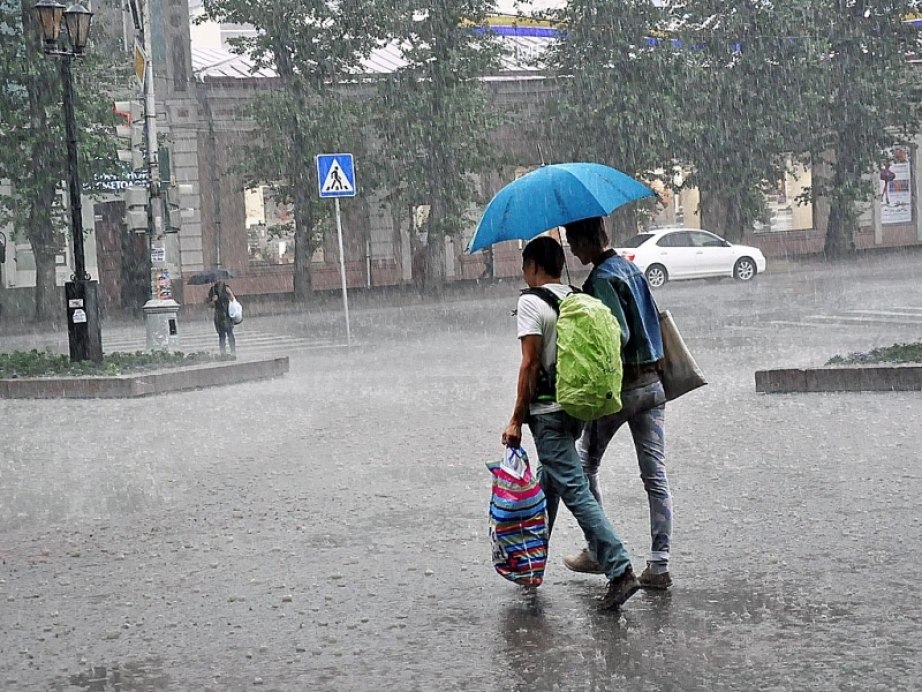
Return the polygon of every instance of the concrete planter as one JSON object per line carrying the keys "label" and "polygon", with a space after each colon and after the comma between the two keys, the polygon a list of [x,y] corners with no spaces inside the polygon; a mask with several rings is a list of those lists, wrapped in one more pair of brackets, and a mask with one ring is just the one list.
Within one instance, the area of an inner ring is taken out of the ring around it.
{"label": "concrete planter", "polygon": [[764,393],[786,393],[872,391],[922,391],[922,365],[875,365],[873,366],[829,367],[798,369],[780,369],[759,371],[755,372],[756,391]]}
{"label": "concrete planter", "polygon": [[0,380],[0,398],[18,399],[97,398],[134,398],[172,392],[227,385],[282,376],[289,371],[289,358],[283,357],[274,359],[219,363],[117,376],[13,379]]}

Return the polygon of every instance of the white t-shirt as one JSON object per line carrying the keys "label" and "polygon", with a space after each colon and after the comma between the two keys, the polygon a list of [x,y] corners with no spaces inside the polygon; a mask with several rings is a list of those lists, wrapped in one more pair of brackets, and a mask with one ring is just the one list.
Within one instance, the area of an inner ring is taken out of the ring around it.
{"label": "white t-shirt", "polygon": [[[549,372],[556,361],[556,330],[557,314],[551,306],[543,299],[535,295],[526,294],[519,297],[517,309],[517,335],[519,339],[531,335],[538,335],[542,337],[541,366]],[[562,410],[561,406],[555,402],[531,402],[530,411],[532,415],[550,413]],[[573,291],[569,286],[561,284],[546,284],[541,287],[550,290],[561,299]]]}

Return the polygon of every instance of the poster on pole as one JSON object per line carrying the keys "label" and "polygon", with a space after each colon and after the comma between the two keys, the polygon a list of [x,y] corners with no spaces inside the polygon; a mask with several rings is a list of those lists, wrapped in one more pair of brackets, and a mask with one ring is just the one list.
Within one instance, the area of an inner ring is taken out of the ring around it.
{"label": "poster on pole", "polygon": [[879,199],[882,225],[888,225],[908,223],[912,223],[912,205],[911,150],[908,145],[901,145],[884,150],[885,162],[880,169],[878,185],[878,195]]}

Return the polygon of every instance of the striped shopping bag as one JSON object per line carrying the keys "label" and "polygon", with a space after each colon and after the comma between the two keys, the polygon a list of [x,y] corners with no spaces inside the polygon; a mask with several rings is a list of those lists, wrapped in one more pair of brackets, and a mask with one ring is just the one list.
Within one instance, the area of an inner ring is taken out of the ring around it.
{"label": "striped shopping bag", "polygon": [[543,492],[529,465],[527,455],[524,449],[507,448],[502,460],[486,464],[492,475],[492,493],[489,510],[490,534],[494,567],[501,576],[522,586],[538,586],[542,583],[547,555],[546,499]]}

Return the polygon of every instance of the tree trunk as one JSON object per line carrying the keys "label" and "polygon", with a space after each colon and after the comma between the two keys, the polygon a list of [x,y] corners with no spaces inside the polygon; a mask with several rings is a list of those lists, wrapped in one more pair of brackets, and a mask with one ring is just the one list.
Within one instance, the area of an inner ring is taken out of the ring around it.
{"label": "tree trunk", "polygon": [[700,188],[699,191],[699,211],[700,227],[720,235],[723,235],[726,220],[726,216],[723,201],[716,191]]}
{"label": "tree trunk", "polygon": [[742,238],[745,230],[744,225],[739,213],[739,206],[731,195],[717,190],[701,189],[699,208],[701,228],[721,236],[732,242],[739,242]]}
{"label": "tree trunk", "polygon": [[55,196],[55,187],[50,183],[32,200],[28,218],[28,227],[25,234],[31,245],[36,266],[36,283],[34,292],[35,308],[35,319],[39,321],[56,321],[60,319],[64,311],[62,291],[56,286],[56,256],[63,252],[64,240],[54,229],[51,214]]}
{"label": "tree trunk", "polygon": [[837,147],[837,156],[835,161],[832,188],[829,201],[830,205],[824,249],[827,258],[837,259],[855,253],[854,237],[858,224],[858,215],[855,203],[855,194],[851,191],[855,185],[860,185],[861,167],[846,154],[838,153],[848,151],[845,145]]}
{"label": "tree trunk", "polygon": [[44,247],[34,243],[32,247],[36,268],[36,284],[34,293],[35,305],[35,317],[37,321],[44,322],[49,321],[57,323],[65,313],[63,291],[56,284],[56,270],[55,257],[59,253],[52,248]]}
{"label": "tree trunk", "polygon": [[403,236],[402,229],[403,213],[403,208],[399,198],[395,197],[389,204],[391,214],[392,230],[391,240],[392,250],[395,260],[398,280],[401,284],[403,280],[404,259],[403,256]]}
{"label": "tree trunk", "polygon": [[[24,234],[28,239],[32,248],[36,266],[35,307],[35,318],[40,321],[57,321],[64,314],[63,296],[56,284],[55,257],[61,253],[64,245],[63,239],[54,229],[52,211],[55,202],[57,183],[65,173],[59,147],[49,146],[47,141],[36,137],[32,148],[31,165],[32,183],[36,185],[36,192],[29,201],[28,221]],[[37,73],[30,73],[27,83],[31,126],[34,132],[48,131],[48,111],[50,107],[57,108],[57,95],[61,86],[56,72],[43,63],[43,68]],[[22,26],[30,26],[31,18],[28,3],[22,2]],[[38,35],[34,32],[27,32],[27,45],[37,49]]]}
{"label": "tree trunk", "polygon": [[[432,295],[440,296],[442,292],[447,279],[445,248],[445,225],[448,206],[442,197],[442,193],[434,181],[443,179],[435,174],[430,190],[430,211],[428,223],[426,266],[424,283],[426,292]],[[445,170],[436,164],[432,167],[437,171]]]}
{"label": "tree trunk", "polygon": [[635,211],[632,205],[625,205],[615,210],[610,218],[611,230],[611,244],[615,247],[620,247],[622,243],[637,234],[637,221]]}
{"label": "tree trunk", "polygon": [[305,199],[304,193],[299,193],[295,202],[294,214],[295,218],[295,246],[293,275],[294,293],[296,302],[307,302],[313,295],[312,273],[312,258],[315,247],[313,236],[313,220],[309,211],[309,200]]}
{"label": "tree trunk", "polygon": [[854,233],[857,229],[857,216],[854,210],[854,202],[834,193],[830,200],[830,208],[824,247],[824,252],[828,258],[837,259],[855,253]]}

